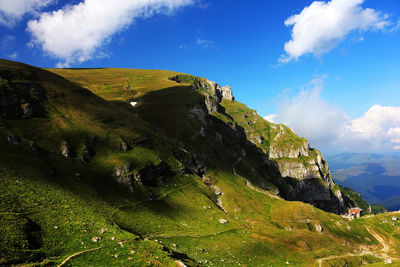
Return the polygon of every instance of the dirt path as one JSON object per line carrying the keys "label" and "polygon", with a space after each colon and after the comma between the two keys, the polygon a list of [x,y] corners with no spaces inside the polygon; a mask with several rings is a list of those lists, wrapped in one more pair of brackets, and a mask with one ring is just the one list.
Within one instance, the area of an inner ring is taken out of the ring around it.
{"label": "dirt path", "polygon": [[243,179],[246,180],[246,186],[255,191],[276,199],[280,199],[278,196],[274,195],[268,191],[266,190],[264,190],[256,186],[255,186],[249,181],[246,178],[242,177],[236,173],[236,169],[235,168],[238,163],[243,159],[241,158],[240,158],[232,165],[233,173],[234,175]]}
{"label": "dirt path", "polygon": [[379,252],[381,253],[388,258],[391,258],[387,255],[388,251],[389,253],[390,247],[383,238],[379,235],[372,229],[370,227],[366,226],[366,228],[370,234],[374,236],[374,238],[378,240],[379,242],[383,247]]}
{"label": "dirt path", "polygon": [[72,258],[80,255],[86,253],[97,250],[101,249],[104,247],[100,247],[96,248],[90,249],[87,250],[75,253],[66,258],[62,263],[57,266],[57,267],[61,267],[62,266]]}
{"label": "dirt path", "polygon": [[366,255],[370,255],[384,260],[389,259],[393,260],[397,260],[398,258],[391,257],[386,253],[388,253],[390,249],[390,245],[388,245],[384,239],[372,229],[370,227],[366,226],[365,227],[370,234],[382,245],[382,249],[375,251],[362,251],[362,252],[358,254],[354,254],[350,253],[334,256],[334,255],[319,259],[317,261],[319,267],[322,267],[322,263],[327,260],[343,258],[350,257],[358,257]]}

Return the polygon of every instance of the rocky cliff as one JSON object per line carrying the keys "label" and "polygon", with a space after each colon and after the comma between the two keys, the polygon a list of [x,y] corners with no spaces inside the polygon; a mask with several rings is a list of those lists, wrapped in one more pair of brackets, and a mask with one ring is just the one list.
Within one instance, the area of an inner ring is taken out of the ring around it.
{"label": "rocky cliff", "polygon": [[[320,151],[311,147],[306,139],[298,137],[291,129],[284,125],[270,123],[258,116],[256,112],[235,101],[230,86],[222,87],[215,82],[202,78],[190,76],[190,78],[180,75],[170,78],[180,83],[182,79],[191,82],[193,89],[204,95],[204,106],[195,106],[191,111],[194,116],[203,123],[200,134],[205,136],[207,116],[212,116],[222,121],[235,132],[238,136],[253,144],[262,151],[259,156],[265,155],[264,162],[270,168],[276,168],[276,177],[264,176],[267,180],[272,179],[274,184],[279,188],[278,194],[285,199],[303,201],[325,210],[338,213],[344,208],[343,198],[339,189],[333,181],[329,168]],[[258,185],[262,187],[263,181],[259,181]],[[271,186],[263,186],[271,190]],[[244,148],[242,154],[247,154]]]}

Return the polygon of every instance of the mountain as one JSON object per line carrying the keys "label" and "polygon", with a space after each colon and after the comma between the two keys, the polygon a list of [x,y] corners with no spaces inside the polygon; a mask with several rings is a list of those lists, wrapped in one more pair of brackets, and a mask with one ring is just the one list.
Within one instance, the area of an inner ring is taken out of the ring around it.
{"label": "mountain", "polygon": [[400,160],[392,161],[378,163],[367,163],[343,169],[340,169],[333,171],[333,176],[338,184],[349,187],[362,194],[367,201],[374,204],[381,204],[388,208],[388,210],[400,210],[400,204],[398,200],[400,196]]}
{"label": "mountain", "polygon": [[370,205],[361,195],[350,188],[341,186],[339,186],[340,189],[343,196],[343,198],[345,205],[348,209],[355,207],[360,207],[363,211],[364,215],[371,214],[377,214],[387,212],[387,210],[384,206],[380,205]]}
{"label": "mountain", "polygon": [[400,228],[390,220],[397,212],[349,221],[337,215],[346,207],[340,189],[333,181],[327,163],[317,149],[310,148],[306,139],[299,137],[287,127],[266,122],[253,110],[234,100],[232,90],[207,79],[171,71],[124,69],[43,69],[0,59],[0,265],[115,266],[230,266],[234,265],[261,266],[266,264],[274,266],[295,265],[299,266],[380,263],[389,258],[394,260],[400,256]]}
{"label": "mountain", "polygon": [[337,183],[343,186],[351,188],[360,193],[369,202],[375,204],[383,205],[389,210],[400,210],[400,204],[399,200],[400,194],[400,157],[398,153],[385,153],[381,154],[361,153],[341,153],[343,154],[331,155],[326,158],[332,170],[332,175]]}
{"label": "mountain", "polygon": [[380,163],[396,161],[400,160],[400,153],[384,153],[380,154],[376,153],[340,153],[338,154],[329,155],[325,157],[329,164],[332,170],[344,169],[347,168],[352,167],[363,164],[370,163]]}

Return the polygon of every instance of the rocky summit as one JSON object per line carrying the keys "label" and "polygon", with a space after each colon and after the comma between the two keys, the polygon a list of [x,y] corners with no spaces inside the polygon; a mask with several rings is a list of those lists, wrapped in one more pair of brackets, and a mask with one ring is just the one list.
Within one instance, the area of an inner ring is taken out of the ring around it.
{"label": "rocky summit", "polygon": [[400,256],[400,228],[396,220],[400,213],[387,213],[350,220],[339,215],[351,206],[353,193],[336,185],[332,178],[328,164],[320,152],[286,126],[265,121],[256,112],[235,99],[232,89],[202,77],[170,71],[126,69],[42,69],[16,62],[0,60],[0,265],[104,266],[355,266],[370,264],[397,263]]}

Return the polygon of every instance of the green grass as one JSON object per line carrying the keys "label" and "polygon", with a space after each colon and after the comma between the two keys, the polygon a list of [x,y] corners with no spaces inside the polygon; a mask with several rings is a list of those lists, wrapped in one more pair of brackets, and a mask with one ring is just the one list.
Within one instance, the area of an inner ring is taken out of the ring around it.
{"label": "green grass", "polygon": [[[85,252],[69,260],[65,266],[176,266],[176,257],[190,266],[201,264],[208,266],[230,266],[240,264],[248,266],[285,266],[287,261],[294,266],[317,266],[316,260],[323,257],[358,251],[361,247],[373,249],[380,245],[366,230],[365,225],[371,226],[393,244],[393,257],[400,251],[399,228],[390,224],[391,217],[387,214],[355,220],[350,222],[336,215],[324,212],[307,204],[272,198],[246,186],[246,179],[276,191],[276,186],[269,171],[258,167],[259,152],[236,140],[233,127],[227,127],[227,123],[243,125],[251,120],[256,125],[248,128],[251,134],[261,134],[266,141],[259,146],[267,150],[278,130],[274,125],[264,121],[245,106],[237,102],[224,103],[227,115],[213,113],[212,126],[206,129],[206,138],[198,134],[203,125],[190,114],[191,107],[202,104],[203,96],[193,91],[189,85],[190,79],[180,85],[167,79],[179,73],[164,71],[115,69],[49,70],[64,77],[54,75],[50,72],[7,61],[0,61],[1,78],[11,84],[23,78],[26,84],[39,83],[47,93],[46,115],[26,120],[0,120],[0,265],[57,265],[74,253]],[[156,166],[162,163],[168,164],[171,172],[163,178],[163,185],[137,187],[133,193],[112,178],[112,170],[125,164],[132,164],[136,173],[149,165]],[[210,187],[202,182],[201,177],[184,170],[183,160],[192,161],[194,154],[203,157],[207,165],[206,177],[222,190],[221,201],[226,213],[216,205],[217,198]],[[290,141],[279,143],[283,149],[301,145],[304,140],[282,126]],[[66,140],[76,149],[76,157],[66,159],[60,155],[60,145]],[[90,142],[95,153],[88,164],[83,164],[80,160],[84,144]],[[247,155],[237,166],[237,171],[243,178],[233,175],[232,165],[240,156],[237,151],[246,150]],[[10,132],[20,137],[19,145],[7,144],[6,139]],[[118,147],[122,141],[129,143],[130,151],[120,151]],[[40,149],[37,153],[31,151],[29,141],[33,139]],[[127,103],[133,97],[139,101],[138,107],[133,108]],[[315,231],[315,225],[323,225],[323,233]],[[357,264],[356,259],[349,259],[350,264]],[[216,140],[217,133],[223,136],[222,140]],[[225,219],[228,223],[220,223],[219,219]],[[95,237],[100,239],[96,242],[91,241]],[[330,264],[341,264],[339,260]]]}

